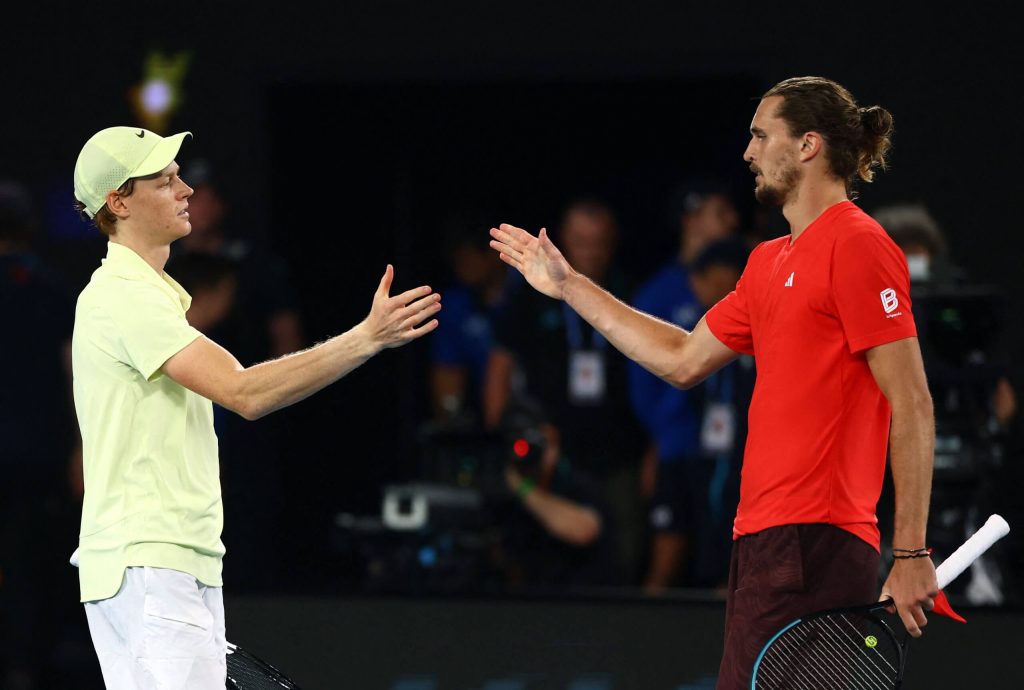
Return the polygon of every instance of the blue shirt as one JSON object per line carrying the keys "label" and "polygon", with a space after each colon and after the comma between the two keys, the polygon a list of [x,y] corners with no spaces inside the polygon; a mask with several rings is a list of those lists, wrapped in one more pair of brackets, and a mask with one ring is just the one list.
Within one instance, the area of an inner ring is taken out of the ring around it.
{"label": "blue shirt", "polygon": [[[630,399],[636,415],[658,447],[660,462],[672,462],[697,453],[699,445],[699,416],[688,392],[674,388],[635,363],[630,361],[629,378]],[[675,259],[656,273],[637,290],[632,304],[638,309],[691,331],[705,311],[690,288],[688,271]]]}
{"label": "blue shirt", "polygon": [[[0,464],[6,481],[23,481],[27,476],[46,477],[53,466],[45,466],[41,459],[51,460],[70,449],[68,443],[73,432],[68,390],[69,382],[64,366],[64,349],[70,342],[74,318],[74,303],[57,277],[42,265],[35,255],[26,252],[0,256],[0,312],[4,314],[5,326],[0,337]],[[13,467],[6,459],[16,461]]]}
{"label": "blue shirt", "polygon": [[481,303],[468,288],[454,284],[443,291],[444,310],[438,326],[431,339],[431,363],[437,365],[457,366],[466,369],[468,376],[466,394],[470,401],[479,401],[488,358],[492,347],[494,322],[501,310],[504,300],[491,306]]}

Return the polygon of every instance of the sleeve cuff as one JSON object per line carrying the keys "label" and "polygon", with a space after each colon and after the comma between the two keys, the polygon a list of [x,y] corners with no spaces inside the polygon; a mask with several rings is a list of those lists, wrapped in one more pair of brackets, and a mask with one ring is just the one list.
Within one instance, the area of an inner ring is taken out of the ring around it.
{"label": "sleeve cuff", "polygon": [[153,381],[160,372],[161,367],[173,356],[202,336],[201,332],[190,326],[188,331],[183,332],[181,338],[172,345],[157,354],[145,365],[144,369],[140,371],[147,381]]}
{"label": "sleeve cuff", "polygon": [[916,324],[911,323],[896,329],[888,329],[863,336],[855,338],[849,340],[849,348],[851,353],[855,354],[877,346],[904,339],[917,336]]}
{"label": "sleeve cuff", "polygon": [[722,334],[719,329],[714,323],[716,318],[713,309],[708,311],[704,318],[706,324],[714,337],[724,345],[738,354],[746,354],[753,355],[754,351],[752,347],[748,347],[745,340],[741,338],[733,338]]}

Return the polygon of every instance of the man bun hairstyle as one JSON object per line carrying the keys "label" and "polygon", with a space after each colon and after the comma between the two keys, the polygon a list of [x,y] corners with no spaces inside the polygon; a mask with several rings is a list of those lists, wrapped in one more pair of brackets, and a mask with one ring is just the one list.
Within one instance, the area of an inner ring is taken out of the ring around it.
{"label": "man bun hairstyle", "polygon": [[894,120],[890,112],[879,106],[875,105],[865,108],[858,108],[864,133],[863,145],[858,163],[857,173],[860,178],[866,182],[874,181],[874,167],[879,167],[883,170],[887,169],[887,155],[891,146],[891,138],[894,128]]}
{"label": "man bun hairstyle", "polygon": [[892,114],[881,106],[859,107],[851,93],[837,82],[821,77],[808,76],[787,79],[773,86],[762,97],[780,96],[784,99],[776,114],[787,122],[791,136],[798,137],[811,130],[820,133],[828,144],[825,153],[833,174],[844,181],[850,198],[856,198],[856,185],[858,181],[873,182],[876,168],[887,169],[887,159],[895,123]]}

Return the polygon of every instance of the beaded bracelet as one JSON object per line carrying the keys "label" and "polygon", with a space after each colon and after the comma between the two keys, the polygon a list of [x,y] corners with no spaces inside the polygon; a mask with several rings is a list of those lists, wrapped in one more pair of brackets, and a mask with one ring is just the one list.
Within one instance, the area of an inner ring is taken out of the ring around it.
{"label": "beaded bracelet", "polygon": [[931,548],[924,547],[919,549],[903,549],[893,548],[893,559],[907,559],[926,558],[931,556],[933,551]]}

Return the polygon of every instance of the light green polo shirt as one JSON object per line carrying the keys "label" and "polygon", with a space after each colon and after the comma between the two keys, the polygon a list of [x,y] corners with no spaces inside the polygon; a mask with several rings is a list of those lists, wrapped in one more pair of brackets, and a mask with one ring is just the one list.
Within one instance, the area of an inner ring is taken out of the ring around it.
{"label": "light green polo shirt", "polygon": [[161,365],[201,335],[184,317],[192,299],[170,276],[159,274],[129,247],[109,242],[107,256],[78,298],[72,344],[75,402],[83,443],[85,490],[78,556],[82,602],[109,598],[118,592],[125,568],[133,566],[161,567],[187,572],[206,585],[221,586],[222,557],[225,551],[220,539],[223,521],[217,442],[213,425],[212,403],[163,375]]}

